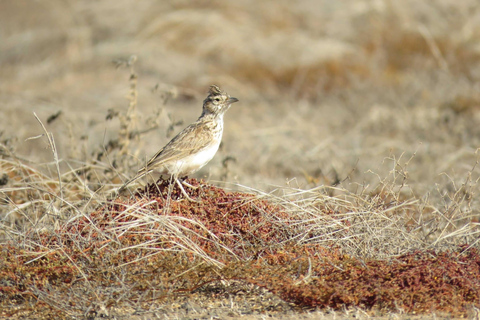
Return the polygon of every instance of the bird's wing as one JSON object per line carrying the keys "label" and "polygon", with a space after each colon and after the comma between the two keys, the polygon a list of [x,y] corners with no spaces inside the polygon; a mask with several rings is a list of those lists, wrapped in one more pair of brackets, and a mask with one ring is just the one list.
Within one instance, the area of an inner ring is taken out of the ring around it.
{"label": "bird's wing", "polygon": [[159,151],[147,162],[146,166],[140,169],[135,177],[125,182],[121,188],[116,192],[119,193],[126,189],[128,185],[154,171],[155,167],[160,166],[164,163],[176,159],[180,159],[205,148],[211,144],[213,139],[211,130],[203,130],[199,129],[199,125],[212,125],[212,123],[201,122],[201,124],[197,121],[187,127],[173,138],[172,140]]}
{"label": "bird's wing", "polygon": [[212,134],[210,130],[199,130],[198,122],[196,122],[187,127],[176,136],[150,159],[147,163],[145,167],[139,170],[138,174],[141,174],[150,170],[155,167],[174,159],[180,159],[209,146],[212,142]]}

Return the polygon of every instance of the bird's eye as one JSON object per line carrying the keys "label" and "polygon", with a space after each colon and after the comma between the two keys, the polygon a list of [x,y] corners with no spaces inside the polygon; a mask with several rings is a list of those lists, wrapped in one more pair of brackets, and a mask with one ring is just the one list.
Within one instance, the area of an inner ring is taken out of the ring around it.
{"label": "bird's eye", "polygon": [[221,101],[220,100],[220,99],[221,98],[217,97],[213,99],[217,102]]}

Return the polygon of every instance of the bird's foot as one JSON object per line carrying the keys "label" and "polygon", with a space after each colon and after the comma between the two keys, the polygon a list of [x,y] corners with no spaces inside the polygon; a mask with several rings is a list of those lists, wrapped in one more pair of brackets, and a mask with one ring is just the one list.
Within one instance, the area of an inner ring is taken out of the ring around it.
{"label": "bird's foot", "polygon": [[179,179],[176,179],[176,182],[180,188],[181,191],[185,198],[189,201],[198,203],[201,201],[193,199],[186,193],[186,192],[182,185],[183,184],[189,187],[190,187],[195,190],[196,189],[198,189],[198,187],[196,187],[192,186],[184,181],[180,182]]}

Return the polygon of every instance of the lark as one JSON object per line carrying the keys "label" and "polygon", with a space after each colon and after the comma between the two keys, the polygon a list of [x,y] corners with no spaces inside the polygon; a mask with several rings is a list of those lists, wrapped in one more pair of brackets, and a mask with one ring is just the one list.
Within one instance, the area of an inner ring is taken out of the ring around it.
{"label": "lark", "polygon": [[140,169],[135,177],[129,180],[120,188],[118,192],[122,191],[131,183],[153,172],[159,173],[163,175],[170,175],[180,188],[183,194],[188,200],[196,202],[196,200],[191,199],[185,191],[182,184],[191,188],[195,188],[185,182],[182,178],[194,173],[206,165],[215,155],[220,145],[223,133],[224,121],[224,114],[238,99],[230,96],[215,85],[211,85],[207,97],[203,102],[203,110],[201,115],[198,120],[191,124],[178,134],[151,158],[144,167]]}

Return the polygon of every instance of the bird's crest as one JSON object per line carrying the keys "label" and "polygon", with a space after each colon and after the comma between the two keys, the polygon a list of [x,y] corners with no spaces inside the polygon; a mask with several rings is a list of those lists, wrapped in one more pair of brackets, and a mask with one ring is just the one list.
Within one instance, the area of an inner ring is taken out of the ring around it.
{"label": "bird's crest", "polygon": [[211,85],[209,91],[209,95],[221,95],[223,93],[221,89],[216,85]]}

